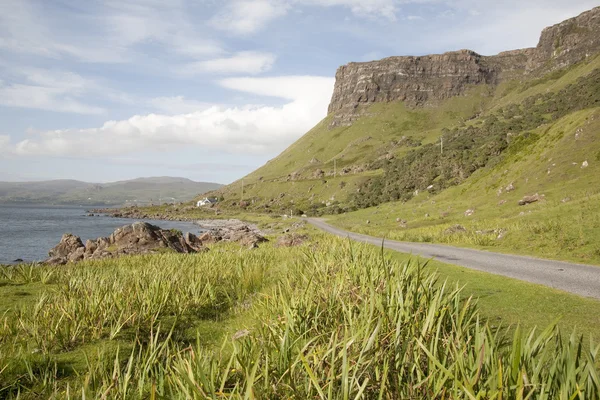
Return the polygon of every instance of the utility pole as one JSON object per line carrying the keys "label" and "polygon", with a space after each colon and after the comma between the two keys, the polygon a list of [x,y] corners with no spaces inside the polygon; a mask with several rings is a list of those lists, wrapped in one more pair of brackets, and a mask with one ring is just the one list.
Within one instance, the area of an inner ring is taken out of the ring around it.
{"label": "utility pole", "polygon": [[336,177],[337,169],[337,159],[334,159],[334,178]]}

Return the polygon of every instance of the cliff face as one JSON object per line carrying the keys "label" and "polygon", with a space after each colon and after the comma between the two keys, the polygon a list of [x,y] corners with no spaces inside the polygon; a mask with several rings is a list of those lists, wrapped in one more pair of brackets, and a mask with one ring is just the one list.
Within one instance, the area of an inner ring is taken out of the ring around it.
{"label": "cliff face", "polygon": [[528,69],[533,70],[544,67],[551,70],[563,68],[578,62],[590,56],[597,54],[600,50],[600,7],[597,7],[574,18],[569,19],[558,24],[544,29],[542,32],[540,40],[528,63]]}
{"label": "cliff face", "polygon": [[411,106],[426,106],[437,101],[464,94],[470,85],[485,84],[495,85],[503,80],[523,74],[537,73],[566,67],[600,52],[600,6],[579,16],[545,29],[536,48],[510,51],[501,53],[495,56],[482,56],[470,50],[464,50],[442,54],[417,57],[392,57],[372,62],[350,63],[337,69],[335,86],[328,112],[334,115],[330,126],[350,125],[360,114],[365,105],[379,102],[402,101]]}

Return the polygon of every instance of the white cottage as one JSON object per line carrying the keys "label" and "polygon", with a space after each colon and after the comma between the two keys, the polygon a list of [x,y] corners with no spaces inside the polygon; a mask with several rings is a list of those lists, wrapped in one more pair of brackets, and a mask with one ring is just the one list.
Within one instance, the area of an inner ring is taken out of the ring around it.
{"label": "white cottage", "polygon": [[209,198],[207,197],[197,202],[197,207],[199,207],[209,205],[216,204],[218,200],[215,198]]}

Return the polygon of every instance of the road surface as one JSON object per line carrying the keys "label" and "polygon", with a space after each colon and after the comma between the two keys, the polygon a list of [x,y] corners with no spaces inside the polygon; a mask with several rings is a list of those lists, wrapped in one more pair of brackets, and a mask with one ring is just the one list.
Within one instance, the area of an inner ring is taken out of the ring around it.
{"label": "road surface", "polygon": [[[435,244],[404,242],[385,240],[384,247],[400,252],[413,254],[451,264],[543,285],[582,296],[600,299],[600,266],[594,266],[534,258],[525,256],[511,255]],[[316,227],[329,233],[357,241],[381,246],[383,239],[346,231],[332,226],[319,219],[313,218],[306,218],[305,220]]]}

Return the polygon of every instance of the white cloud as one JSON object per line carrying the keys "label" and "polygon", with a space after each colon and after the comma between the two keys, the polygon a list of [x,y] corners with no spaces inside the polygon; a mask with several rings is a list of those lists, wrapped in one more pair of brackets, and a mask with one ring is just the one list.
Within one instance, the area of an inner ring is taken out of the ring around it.
{"label": "white cloud", "polygon": [[209,108],[214,105],[207,103],[186,99],[182,96],[175,96],[171,97],[159,97],[151,99],[148,103],[155,109],[168,115],[187,114],[192,113],[208,109]]}
{"label": "white cloud", "polygon": [[46,87],[16,84],[0,86],[0,104],[6,106],[13,107],[39,109],[60,112],[87,114],[102,114],[105,110],[99,107],[87,105],[69,96],[64,90]]}
{"label": "white cloud", "polygon": [[4,68],[0,63],[0,70],[14,78],[9,82],[0,82],[0,105],[22,108],[39,109],[60,112],[84,114],[101,114],[105,112],[103,108],[87,104],[79,99],[90,92],[103,91],[110,95],[114,94],[110,89],[101,87],[94,81],[68,71],[33,68]]}
{"label": "white cloud", "polygon": [[367,18],[383,17],[391,21],[395,21],[396,19],[397,5],[400,1],[392,0],[293,0],[299,4],[329,7],[336,6],[342,6],[350,9],[353,14],[359,17],[369,17]]}
{"label": "white cloud", "polygon": [[10,146],[9,147],[11,140],[10,136],[6,135],[0,135],[0,154],[1,154],[8,151]]}
{"label": "white cloud", "polygon": [[334,78],[302,76],[290,76],[274,78],[241,78],[224,80],[220,83],[225,87],[240,91],[288,99],[288,103],[280,107],[254,106],[227,108],[215,106],[193,113],[170,116],[153,114],[136,116],[120,121],[108,121],[100,128],[58,130],[44,132],[15,144],[14,152],[21,155],[86,156],[112,155],[146,149],[163,150],[174,146],[193,145],[230,152],[259,153],[279,151],[308,130],[326,115],[327,107],[333,88]]}
{"label": "white cloud", "polygon": [[2,0],[0,4],[0,49],[5,49],[15,53],[25,53],[55,59],[72,58],[80,61],[98,63],[125,63],[145,58],[145,52],[137,50],[136,46],[142,44],[161,45],[163,51],[193,58],[213,56],[223,52],[222,46],[218,41],[205,37],[201,24],[192,20],[186,10],[188,3],[184,1],[161,2],[152,0],[136,0],[122,1],[104,0],[93,5],[74,0],[63,0],[63,7],[40,7],[38,3],[31,0]]}
{"label": "white cloud", "polygon": [[189,63],[176,69],[179,73],[185,75],[191,75],[211,73],[222,74],[242,73],[245,74],[258,74],[270,70],[276,59],[275,55],[269,53],[247,51],[237,53],[231,56]]}
{"label": "white cloud", "polygon": [[220,12],[212,18],[210,22],[213,27],[233,34],[244,35],[252,34],[261,30],[270,22],[287,14],[290,9],[306,6],[323,7],[341,6],[350,9],[354,16],[370,18],[378,18],[382,17],[391,21],[396,21],[397,0],[233,0],[228,2]]}
{"label": "white cloud", "polygon": [[284,1],[274,0],[235,0],[226,5],[224,9],[210,20],[211,24],[215,28],[236,34],[249,34],[254,33],[260,30],[269,22],[286,14],[288,10],[288,6]]}

